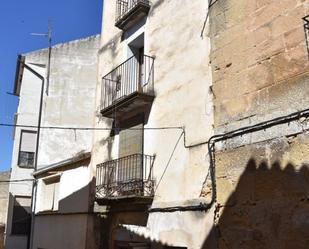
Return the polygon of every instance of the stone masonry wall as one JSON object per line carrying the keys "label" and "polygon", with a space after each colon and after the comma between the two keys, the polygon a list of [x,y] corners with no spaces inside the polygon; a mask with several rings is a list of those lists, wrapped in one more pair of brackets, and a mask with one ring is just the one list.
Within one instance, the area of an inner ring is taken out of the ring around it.
{"label": "stone masonry wall", "polygon": [[[268,248],[277,249],[295,249],[308,248],[309,240],[309,171],[308,167],[309,159],[309,133],[299,135],[275,139],[271,141],[254,144],[223,152],[217,152],[216,157],[217,181],[217,194],[216,227],[212,228],[218,244],[215,248],[244,249],[255,248],[264,249]],[[210,236],[206,239],[204,248],[213,248],[210,244],[213,238]]]}
{"label": "stone masonry wall", "polygon": [[309,2],[304,0],[217,0],[210,10],[210,35],[212,43],[211,61],[213,76],[213,87],[215,111],[215,125],[217,129],[232,129],[236,126],[256,122],[268,116],[276,116],[302,109],[309,106],[309,99],[308,74],[309,64],[302,18],[309,14]]}
{"label": "stone masonry wall", "polygon": [[[210,34],[212,46],[211,59],[213,81],[215,133],[222,133],[309,108],[308,54],[302,18],[309,13],[309,2],[304,0],[217,0],[210,10]],[[216,145],[215,159],[217,195],[215,222],[212,232],[205,240],[203,248],[261,248],[284,249],[307,248],[309,243],[308,225],[309,221],[309,191],[308,144],[309,140],[307,122],[305,118],[290,123],[282,124],[263,130],[228,140]]]}

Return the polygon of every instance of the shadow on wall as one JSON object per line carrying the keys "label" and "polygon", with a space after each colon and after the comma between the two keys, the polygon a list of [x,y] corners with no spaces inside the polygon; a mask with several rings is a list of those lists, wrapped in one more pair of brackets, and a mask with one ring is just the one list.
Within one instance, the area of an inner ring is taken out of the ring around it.
{"label": "shadow on wall", "polygon": [[[216,214],[218,219],[209,236],[204,242],[203,249],[212,249],[216,248],[225,249],[269,249],[304,249],[309,247],[309,174],[308,165],[302,165],[297,172],[293,164],[288,164],[283,170],[279,163],[275,163],[271,165],[264,163],[257,165],[255,160],[251,158],[248,162],[244,172],[241,176],[237,185],[234,191],[229,197],[225,203],[218,203]],[[218,189],[218,195],[220,195],[220,189]]]}
{"label": "shadow on wall", "polygon": [[4,240],[5,226],[4,224],[0,224],[0,249],[4,249]]}

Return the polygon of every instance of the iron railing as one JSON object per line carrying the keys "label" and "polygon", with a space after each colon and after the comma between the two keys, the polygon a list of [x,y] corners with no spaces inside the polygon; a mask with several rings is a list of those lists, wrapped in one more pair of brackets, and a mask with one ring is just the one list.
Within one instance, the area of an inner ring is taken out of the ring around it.
{"label": "iron railing", "polygon": [[154,161],[154,156],[152,156],[141,154],[134,154],[114,160],[113,160],[97,165],[96,178],[96,198],[102,198],[123,197],[132,196],[136,197],[139,196],[153,196],[154,192],[153,167]]}
{"label": "iron railing", "polygon": [[154,68],[154,58],[146,55],[141,56],[136,56],[134,55],[114,69],[109,73],[103,77],[102,87],[101,94],[101,111],[115,104],[119,101],[135,93],[141,93],[153,96]]}
{"label": "iron railing", "polygon": [[146,6],[150,6],[150,2],[147,0],[117,0],[116,7],[116,23],[127,15],[132,10],[139,4],[142,4]]}

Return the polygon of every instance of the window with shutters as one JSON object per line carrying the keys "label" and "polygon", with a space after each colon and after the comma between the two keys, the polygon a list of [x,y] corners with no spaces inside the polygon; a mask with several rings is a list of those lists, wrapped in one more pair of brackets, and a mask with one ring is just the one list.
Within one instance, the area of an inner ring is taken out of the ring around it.
{"label": "window with shutters", "polygon": [[30,230],[31,216],[31,197],[14,196],[14,201],[13,212],[12,225],[11,234],[14,235],[25,235],[29,234]]}
{"label": "window with shutters", "polygon": [[118,179],[122,182],[126,182],[134,180],[138,180],[142,179],[142,174],[143,168],[142,164],[143,144],[143,126],[144,128],[143,119],[141,116],[137,116],[123,123],[121,127],[127,127],[124,129],[120,130],[119,135],[119,157],[122,158],[129,156],[132,157],[129,163],[125,161],[119,163],[118,174]]}
{"label": "window with shutters", "polygon": [[36,141],[37,133],[34,131],[29,131],[23,130],[21,131],[20,142],[20,146],[18,160],[18,166],[23,167],[28,167],[30,168],[34,166],[34,161],[36,145]]}
{"label": "window with shutters", "polygon": [[59,205],[59,191],[60,179],[60,175],[55,175],[57,176],[53,176],[43,179],[42,182],[41,201],[41,206],[40,211],[58,211]]}

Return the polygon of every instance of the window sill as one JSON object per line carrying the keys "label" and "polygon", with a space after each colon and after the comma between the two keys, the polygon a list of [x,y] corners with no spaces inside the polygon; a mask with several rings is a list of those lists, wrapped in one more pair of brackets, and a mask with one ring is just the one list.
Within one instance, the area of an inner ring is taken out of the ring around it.
{"label": "window sill", "polygon": [[34,166],[28,166],[16,165],[20,168],[27,169],[34,169]]}
{"label": "window sill", "polygon": [[37,215],[45,215],[58,214],[59,212],[59,210],[48,210],[44,211],[40,211],[34,214]]}

